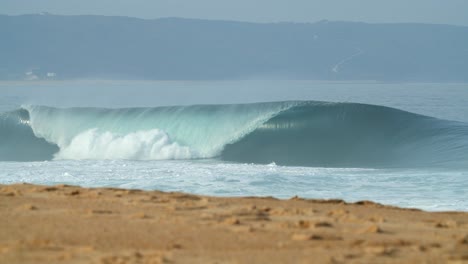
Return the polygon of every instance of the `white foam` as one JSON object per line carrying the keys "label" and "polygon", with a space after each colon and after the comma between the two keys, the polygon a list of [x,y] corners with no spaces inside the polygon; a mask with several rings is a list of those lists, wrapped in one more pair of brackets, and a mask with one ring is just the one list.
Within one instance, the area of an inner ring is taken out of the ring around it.
{"label": "white foam", "polygon": [[156,129],[131,133],[124,135],[118,135],[107,131],[101,132],[96,129],[91,129],[79,134],[71,140],[70,144],[61,147],[60,152],[56,154],[55,159],[67,159],[82,160],[89,159],[106,160],[117,159],[122,160],[126,159],[131,160],[157,160],[180,159],[189,159],[197,156],[189,147],[181,146],[177,142],[172,142],[168,134],[163,131]]}
{"label": "white foam", "polygon": [[[82,146],[78,146],[77,141],[86,146],[90,143],[92,132],[87,132],[95,128],[101,134],[105,131],[111,133],[106,136],[100,135],[100,140],[109,140],[113,142],[122,137],[129,138],[124,135],[132,135],[132,144],[139,142],[147,142],[142,139],[136,139],[133,133],[152,130],[165,131],[166,136],[170,135],[170,141],[189,147],[191,151],[191,158],[211,158],[219,156],[226,145],[235,142],[253,131],[280,112],[300,104],[300,102],[278,102],[276,103],[268,103],[229,105],[205,105],[193,106],[115,109],[93,108],[68,108],[64,109],[41,106],[26,105],[22,107],[29,112],[30,124],[35,136],[58,146],[62,151],[55,158],[78,159],[89,159],[103,156],[102,151],[96,150],[98,154],[91,153]],[[138,155],[129,157],[133,159],[162,159],[163,155]],[[169,159],[179,159],[179,154],[174,156],[168,155]],[[104,153],[106,158],[116,156]],[[184,154],[182,158],[189,158]],[[120,156],[127,158],[126,154]],[[71,152],[78,154],[71,155]],[[193,156],[194,151],[197,155]]]}

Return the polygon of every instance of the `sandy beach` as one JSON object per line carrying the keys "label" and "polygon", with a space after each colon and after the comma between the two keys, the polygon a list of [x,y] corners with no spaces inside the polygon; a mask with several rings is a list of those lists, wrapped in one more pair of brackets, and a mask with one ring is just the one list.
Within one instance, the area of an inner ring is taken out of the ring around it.
{"label": "sandy beach", "polygon": [[288,200],[280,200],[272,198],[227,198],[209,197],[178,193],[100,188],[90,189],[71,186],[44,186],[21,184],[17,185],[0,185],[0,263],[212,263],[468,263],[468,212],[439,212],[435,213],[386,206],[367,201],[348,203],[341,200],[308,200],[295,197]]}

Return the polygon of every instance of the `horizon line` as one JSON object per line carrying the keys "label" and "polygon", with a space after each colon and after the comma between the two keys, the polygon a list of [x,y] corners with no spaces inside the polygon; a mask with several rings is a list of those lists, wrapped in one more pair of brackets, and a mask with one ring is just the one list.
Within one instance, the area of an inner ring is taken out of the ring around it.
{"label": "horizon line", "polygon": [[425,22],[373,22],[358,20],[341,20],[319,19],[315,21],[278,21],[262,22],[258,21],[238,20],[231,19],[213,18],[185,17],[174,16],[170,16],[151,18],[137,17],[133,16],[119,15],[88,14],[59,14],[48,12],[41,12],[39,13],[30,13],[12,14],[8,14],[0,13],[0,16],[18,17],[23,16],[48,16],[71,17],[97,17],[120,18],[124,18],[140,20],[146,21],[165,20],[170,19],[189,20],[193,20],[215,22],[229,22],[236,23],[259,24],[301,24],[306,25],[310,24],[331,23],[355,23],[360,24],[383,25],[402,25],[406,24],[419,25],[438,25],[447,26],[464,27],[468,27],[468,24],[464,25],[460,24],[439,23]]}

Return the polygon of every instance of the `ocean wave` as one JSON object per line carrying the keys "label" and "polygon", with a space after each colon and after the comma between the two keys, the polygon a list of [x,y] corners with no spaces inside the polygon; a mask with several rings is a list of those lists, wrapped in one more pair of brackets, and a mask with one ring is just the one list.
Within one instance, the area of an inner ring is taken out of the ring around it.
{"label": "ocean wave", "polygon": [[290,101],[284,102],[224,105],[205,105],[170,107],[110,109],[96,108],[72,108],[62,109],[44,106],[25,106],[16,111],[0,114],[0,160],[15,160],[20,161],[62,159],[128,159],[141,160],[218,158],[226,161],[268,164],[274,162],[279,165],[332,167],[407,167],[430,166],[466,166],[468,162],[468,124],[429,117],[381,106],[349,103],[333,103],[310,101]]}

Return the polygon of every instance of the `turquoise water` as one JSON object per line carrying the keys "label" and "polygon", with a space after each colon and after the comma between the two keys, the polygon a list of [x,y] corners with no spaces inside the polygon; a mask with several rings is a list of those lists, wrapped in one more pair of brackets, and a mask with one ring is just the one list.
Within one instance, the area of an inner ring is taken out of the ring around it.
{"label": "turquoise water", "polygon": [[421,84],[333,83],[301,81],[165,82],[81,81],[45,83],[0,83],[0,140],[0,183],[29,182],[43,184],[65,183],[86,186],[102,186],[179,191],[226,196],[272,196],[284,198],[296,195],[312,198],[341,198],[349,201],[370,200],[394,205],[432,210],[468,210],[468,124],[468,84]]}

